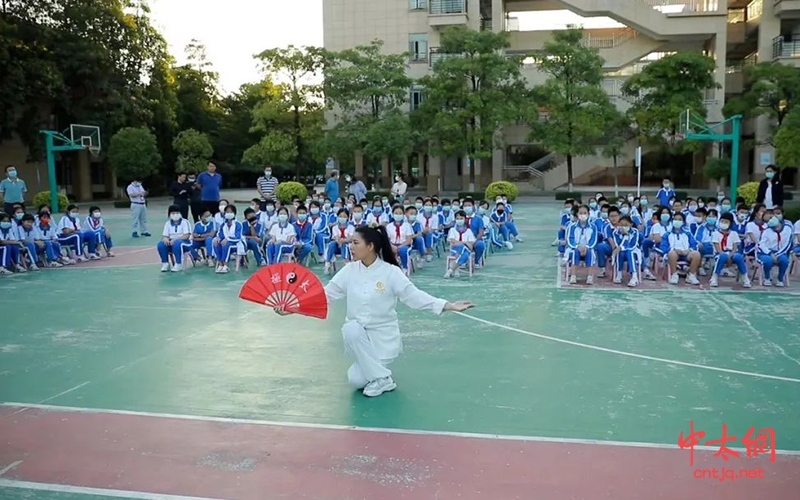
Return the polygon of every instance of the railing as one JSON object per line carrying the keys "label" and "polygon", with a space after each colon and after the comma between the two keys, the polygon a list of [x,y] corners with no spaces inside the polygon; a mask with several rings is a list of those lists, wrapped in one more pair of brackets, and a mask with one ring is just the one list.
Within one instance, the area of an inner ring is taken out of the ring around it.
{"label": "railing", "polygon": [[671,13],[694,12],[715,12],[719,10],[719,5],[717,0],[637,0],[640,2],[666,14]]}
{"label": "railing", "polygon": [[413,51],[410,55],[410,62],[413,63],[423,63],[428,61],[428,56],[427,52],[422,52],[418,53]]}
{"label": "railing", "polygon": [[746,56],[742,61],[742,65],[745,66],[749,66],[758,64],[759,60],[758,56],[758,52],[754,52]]}
{"label": "railing", "polygon": [[429,13],[434,15],[449,14],[463,14],[467,13],[467,6],[468,4],[467,0],[430,0],[429,5]]}
{"label": "railing", "polygon": [[505,27],[504,31],[510,32],[515,31],[519,31],[520,29],[519,22],[519,18],[507,16],[505,19]]}
{"label": "railing", "polygon": [[480,21],[480,30],[483,31],[492,31],[493,29],[492,18],[482,18]]}
{"label": "railing", "polygon": [[442,52],[438,47],[431,47],[429,57],[429,66],[432,68],[439,62],[445,59],[457,57],[461,57],[461,54],[451,53]]}
{"label": "railing", "polygon": [[728,12],[727,23],[730,24],[744,23],[747,19],[746,13],[746,9],[742,8],[736,9],[729,9]]}
{"label": "railing", "polygon": [[602,49],[607,49],[614,48],[629,40],[638,36],[638,32],[630,28],[626,28],[624,29],[609,35],[598,35],[590,33],[585,34],[581,42],[584,47],[588,47]]}
{"label": "railing", "polygon": [[776,37],[773,41],[773,59],[784,58],[800,58],[800,35],[791,35],[787,36],[782,36]]}
{"label": "railing", "polygon": [[754,0],[748,4],[746,9],[747,17],[746,15],[748,21],[760,18],[763,12],[763,0]]}

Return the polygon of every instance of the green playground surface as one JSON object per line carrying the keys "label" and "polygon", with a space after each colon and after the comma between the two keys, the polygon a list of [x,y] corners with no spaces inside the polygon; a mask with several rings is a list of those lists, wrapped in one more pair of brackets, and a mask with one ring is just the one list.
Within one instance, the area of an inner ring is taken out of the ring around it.
{"label": "green playground surface", "polygon": [[[444,259],[434,260],[411,277],[415,283],[429,293],[453,300],[473,300],[477,305],[468,317],[451,314],[440,318],[399,308],[406,354],[391,366],[399,389],[376,399],[367,399],[347,386],[346,371],[350,363],[343,351],[340,333],[345,304],[336,304],[325,322],[302,317],[277,317],[271,310],[237,299],[238,290],[253,269],[218,276],[210,269],[198,268],[179,273],[160,273],[154,246],[163,225],[166,205],[150,207],[150,238],[131,238],[126,210],[103,211],[117,246],[153,246],[151,264],[135,265],[51,270],[0,279],[0,308],[5,311],[0,342],[0,401],[131,411],[446,432],[457,432],[676,445],[680,431],[688,432],[690,420],[712,440],[720,437],[725,423],[729,434],[741,439],[751,426],[774,429],[777,449],[800,451],[800,340],[798,294],[788,289],[754,293],[677,289],[655,292],[558,288],[556,249],[550,246],[557,229],[559,203],[541,202],[514,205],[515,220],[525,242],[488,256],[488,266],[471,277],[443,280]],[[73,500],[81,495],[0,488],[0,497],[12,499],[39,498]]]}

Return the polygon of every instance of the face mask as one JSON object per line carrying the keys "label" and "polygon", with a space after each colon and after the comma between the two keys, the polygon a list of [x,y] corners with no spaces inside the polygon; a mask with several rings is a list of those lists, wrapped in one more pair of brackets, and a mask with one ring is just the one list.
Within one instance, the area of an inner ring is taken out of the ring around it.
{"label": "face mask", "polygon": [[703,202],[698,202],[697,206],[701,207],[701,208],[705,206],[705,203]]}
{"label": "face mask", "polygon": [[569,214],[571,212],[572,208],[570,207],[565,207],[562,212],[565,214]]}
{"label": "face mask", "polygon": [[415,203],[415,208],[417,208],[417,210],[421,210],[423,208],[423,204],[421,203]]}
{"label": "face mask", "polygon": [[320,209],[318,208],[311,208],[311,210],[310,210],[312,215],[318,215],[320,211]]}
{"label": "face mask", "polygon": [[348,221],[349,220],[345,217],[338,217],[338,221],[339,225],[346,225]]}
{"label": "face mask", "polygon": [[10,229],[12,225],[11,222],[1,222],[0,224],[0,228],[5,229]]}
{"label": "face mask", "polygon": [[718,195],[717,199],[718,203],[721,203],[724,198],[724,195]]}
{"label": "face mask", "polygon": [[727,204],[723,204],[721,207],[721,209],[725,212],[727,212],[731,210],[731,205]]}
{"label": "face mask", "polygon": [[268,170],[265,170],[264,173],[265,177],[270,177],[272,174],[272,172]]}
{"label": "face mask", "polygon": [[388,199],[382,199],[382,205],[384,206],[388,206],[389,204],[389,203]]}
{"label": "face mask", "polygon": [[79,213],[77,212],[70,212],[69,216],[73,219],[77,219],[79,217]]}
{"label": "face mask", "polygon": [[226,220],[232,220],[235,218],[235,214],[233,213],[225,213],[224,217],[225,217]]}
{"label": "face mask", "polygon": [[633,202],[635,198],[632,196],[628,196],[627,199],[627,201],[632,203]]}
{"label": "face mask", "polygon": [[452,204],[452,208],[455,212],[456,211],[459,209],[460,205],[456,204],[454,204],[453,206]]}
{"label": "face mask", "polygon": [[595,208],[597,207],[597,203],[595,202],[590,202],[589,204],[590,208],[594,209]]}
{"label": "face mask", "polygon": [[197,180],[193,177],[189,177],[188,180],[188,182],[193,183]]}
{"label": "face mask", "polygon": [[781,214],[774,214],[774,217],[778,219],[778,220],[782,222],[783,220],[783,215]]}
{"label": "face mask", "polygon": [[609,216],[608,213],[604,212],[603,211],[600,215],[601,219],[605,220],[608,219]]}
{"label": "face mask", "polygon": [[472,214],[474,209],[473,208],[472,206],[466,206],[468,207],[464,207],[464,210],[467,215],[471,215]]}
{"label": "face mask", "polygon": [[433,207],[431,206],[424,206],[423,208],[426,213],[429,214],[433,212]]}
{"label": "face mask", "polygon": [[648,204],[648,200],[646,199],[642,199],[641,198],[640,203],[643,206],[647,206]]}
{"label": "face mask", "polygon": [[17,173],[15,170],[12,170],[8,172],[8,177],[14,179],[12,178],[16,178],[18,174]]}
{"label": "face mask", "polygon": [[25,215],[24,212],[19,212],[14,214],[16,220],[22,220],[22,219],[24,216]]}
{"label": "face mask", "polygon": [[456,224],[459,226],[464,226],[465,224],[465,219],[456,219]]}
{"label": "face mask", "polygon": [[227,206],[226,204],[220,204],[219,207],[220,212],[224,212],[224,211]]}
{"label": "face mask", "polygon": [[393,218],[396,223],[401,223],[404,219],[404,215],[402,214],[393,214]]}
{"label": "face mask", "polygon": [[268,205],[266,208],[267,213],[273,213],[275,211],[275,207],[273,206]]}
{"label": "face mask", "polygon": [[660,217],[660,221],[665,224],[669,222],[670,218],[671,217],[667,214],[662,214]]}
{"label": "face mask", "polygon": [[581,222],[587,222],[589,217],[588,214],[579,214],[578,217]]}
{"label": "face mask", "polygon": [[366,203],[362,203],[361,205],[362,209],[366,211],[368,209],[368,205]]}
{"label": "face mask", "polygon": [[179,213],[174,213],[170,214],[170,219],[175,222],[177,222],[181,220],[181,214]]}
{"label": "face mask", "polygon": [[623,207],[620,209],[620,213],[623,215],[628,215],[630,211],[630,208],[628,207]]}
{"label": "face mask", "polygon": [[348,203],[346,206],[349,211],[352,211],[352,209],[354,205],[352,203]]}
{"label": "face mask", "polygon": [[254,204],[252,204],[251,203],[250,208],[256,211],[259,209],[259,206]]}
{"label": "face mask", "polygon": [[382,212],[382,208],[378,206],[374,207],[373,206],[372,212],[373,210],[373,214],[377,215],[381,213]]}
{"label": "face mask", "polygon": [[354,220],[359,221],[363,219],[363,216],[364,214],[360,212],[355,212],[353,215]]}
{"label": "face mask", "polygon": [[724,231],[728,230],[730,227],[730,223],[725,221],[721,221],[719,224],[719,228]]}
{"label": "face mask", "polygon": [[203,216],[202,221],[204,224],[208,224],[211,220],[211,217],[204,217]]}
{"label": "face mask", "polygon": [[663,184],[663,188],[665,189],[669,189],[670,185],[670,183],[664,182]]}
{"label": "face mask", "polygon": [[450,206],[446,205],[443,205],[442,209],[443,213],[448,213],[450,210]]}
{"label": "face mask", "polygon": [[284,214],[279,214],[278,217],[279,222],[284,223],[288,220],[288,215]]}
{"label": "face mask", "polygon": [[324,203],[323,208],[324,210],[328,211],[331,207],[330,203]]}
{"label": "face mask", "polygon": [[698,207],[697,205],[691,205],[688,207],[691,212],[692,212],[696,211]]}
{"label": "face mask", "polygon": [[141,184],[140,182],[132,182],[132,184],[134,187],[138,187],[142,185]]}
{"label": "face mask", "polygon": [[627,234],[629,232],[630,228],[631,227],[625,226],[621,226],[621,229],[622,233]]}
{"label": "face mask", "polygon": [[780,223],[780,222],[777,217],[773,217],[769,220],[768,225],[768,227],[773,228],[777,227]]}
{"label": "face mask", "polygon": [[716,225],[717,219],[716,217],[708,217],[706,220],[707,224],[712,226]]}
{"label": "face mask", "polygon": [[774,176],[774,172],[766,172],[766,174],[765,174],[767,179],[772,179]]}
{"label": "face mask", "polygon": [[479,207],[478,210],[478,214],[480,215],[484,215],[486,213],[486,209],[482,207]]}
{"label": "face mask", "polygon": [[684,223],[680,220],[677,220],[673,221],[673,227],[677,229],[678,229],[682,228]]}
{"label": "face mask", "polygon": [[307,219],[308,215],[309,214],[298,214],[297,216],[299,221],[303,222],[304,221]]}
{"label": "face mask", "polygon": [[412,223],[416,222],[417,216],[418,215],[408,215],[407,217],[409,222]]}
{"label": "face mask", "polygon": [[748,215],[749,214],[742,213],[737,214],[738,221],[744,221],[747,219]]}
{"label": "face mask", "polygon": [[292,206],[293,204],[294,209],[297,209],[299,206],[299,202],[293,202]]}

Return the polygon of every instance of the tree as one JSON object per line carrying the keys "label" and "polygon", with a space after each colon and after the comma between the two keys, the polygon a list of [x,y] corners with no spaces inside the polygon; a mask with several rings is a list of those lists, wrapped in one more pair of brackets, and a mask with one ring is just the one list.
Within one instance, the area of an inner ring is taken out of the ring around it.
{"label": "tree", "polygon": [[746,90],[741,96],[733,98],[726,104],[724,110],[726,117],[740,114],[746,117],[753,117],[765,115],[771,120],[771,130],[769,136],[761,143],[775,146],[773,136],[782,126],[786,118],[797,106],[800,95],[800,70],[780,63],[764,62],[746,68],[745,75],[746,81],[751,82]]}
{"label": "tree", "polygon": [[623,156],[624,146],[636,136],[631,126],[630,118],[626,115],[622,113],[616,108],[612,108],[610,113],[606,116],[606,122],[604,126],[605,136],[603,152],[604,157],[613,159],[613,168],[615,191],[615,196],[619,196],[618,169],[618,162]]}
{"label": "tree", "polygon": [[215,141],[222,115],[220,104],[221,100],[218,88],[219,77],[207,59],[205,47],[196,40],[192,40],[186,47],[185,51],[188,63],[173,69],[178,104],[177,111],[177,124],[179,131],[191,128],[209,135]]}
{"label": "tree", "polygon": [[522,61],[518,58],[507,58],[501,51],[509,46],[506,35],[455,27],[444,31],[441,37],[440,49],[444,58],[435,64],[433,75],[424,77],[420,82],[425,90],[425,97],[419,111],[429,125],[427,132],[433,153],[443,157],[454,156],[464,158],[469,170],[469,191],[475,191],[475,160],[491,158],[496,145],[495,138],[500,127],[525,115],[528,102],[522,97],[527,94],[521,74]]}
{"label": "tree", "polygon": [[141,180],[157,172],[160,165],[161,159],[157,146],[156,137],[147,129],[143,127],[130,127],[119,130],[111,139],[108,154],[110,163],[119,179],[124,182],[128,182],[137,179]]}
{"label": "tree", "polygon": [[533,90],[538,102],[547,112],[544,118],[531,123],[531,140],[540,141],[542,145],[566,157],[567,162],[568,190],[573,191],[573,157],[593,154],[597,144],[604,134],[604,123],[615,110],[601,84],[603,77],[603,61],[598,50],[583,46],[583,29],[571,29],[553,33],[553,40],[545,43],[543,50],[533,56],[540,69],[550,76],[546,82]]}
{"label": "tree", "polygon": [[173,142],[173,147],[178,155],[176,166],[176,172],[183,173],[200,172],[205,168],[213,153],[213,148],[207,135],[199,132],[193,129],[188,129],[179,133]]}
{"label": "tree", "polygon": [[723,180],[730,175],[731,169],[731,158],[722,158],[712,157],[707,159],[703,169],[703,173],[706,178],[711,179],[717,182],[718,189],[722,191],[723,185]]}
{"label": "tree", "polygon": [[[303,165],[313,161],[311,148],[306,146],[305,138],[315,132],[304,130],[309,127],[319,126],[321,132],[321,122],[314,119],[314,112],[319,109],[322,89],[320,85],[313,83],[313,79],[322,71],[324,59],[324,51],[316,47],[307,47],[299,48],[291,45],[285,48],[278,48],[266,50],[256,56],[268,78],[278,81],[282,80],[280,98],[265,100],[254,111],[254,130],[268,134],[260,141],[272,141],[278,137],[264,124],[274,122],[283,125],[295,145],[290,149],[282,149],[283,153],[290,154],[286,161],[293,160],[295,164],[295,173],[299,180]],[[274,145],[283,144],[283,139],[279,139]]]}
{"label": "tree", "polygon": [[774,137],[774,144],[777,150],[776,161],[779,166],[784,167],[794,167],[800,165],[800,108],[796,108],[786,116]]}

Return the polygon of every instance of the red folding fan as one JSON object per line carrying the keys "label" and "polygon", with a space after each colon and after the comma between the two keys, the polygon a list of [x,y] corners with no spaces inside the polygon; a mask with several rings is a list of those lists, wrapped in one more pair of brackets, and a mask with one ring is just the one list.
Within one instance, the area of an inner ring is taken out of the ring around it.
{"label": "red folding fan", "polygon": [[282,306],[289,312],[322,319],[327,318],[327,300],[323,285],[314,273],[307,268],[295,263],[280,263],[261,268],[248,279],[242,287],[239,294],[239,298],[273,308]]}

